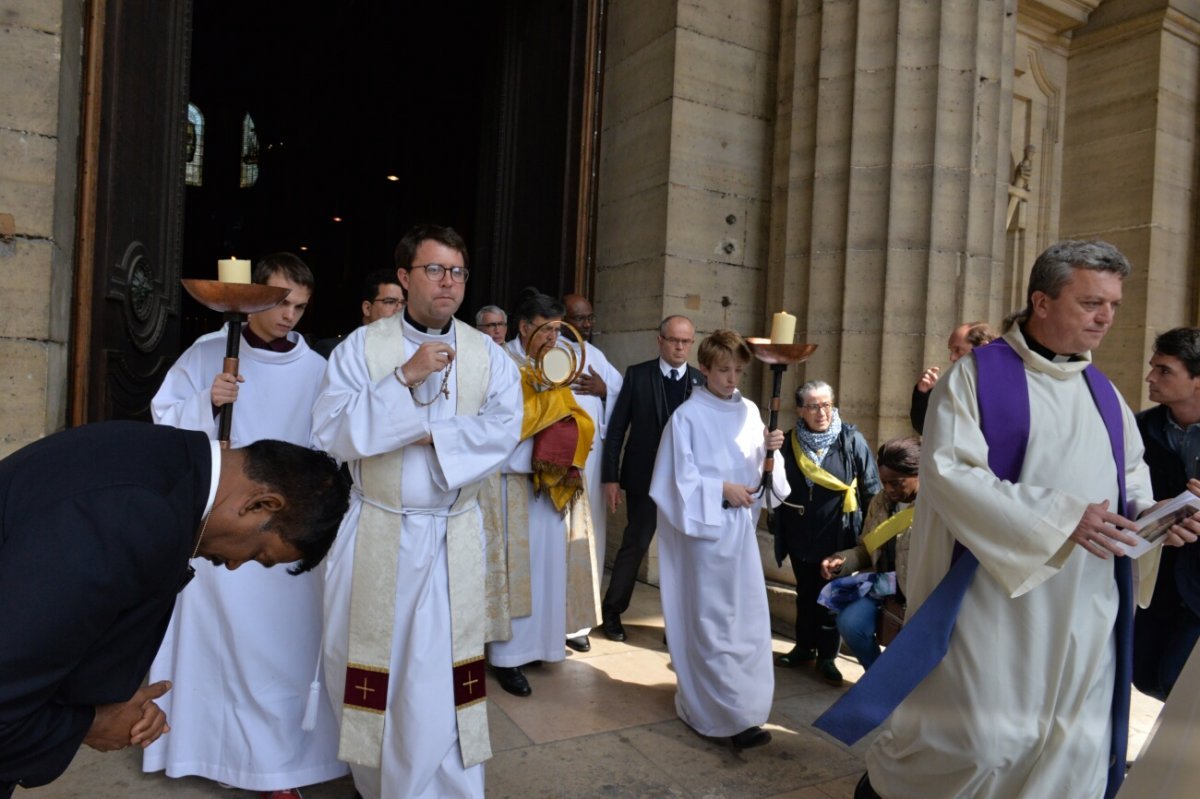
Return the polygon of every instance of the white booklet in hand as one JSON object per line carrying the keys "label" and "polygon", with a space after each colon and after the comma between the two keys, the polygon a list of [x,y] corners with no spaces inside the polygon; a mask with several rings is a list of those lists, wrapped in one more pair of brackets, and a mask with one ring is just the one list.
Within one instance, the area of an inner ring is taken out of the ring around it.
{"label": "white booklet in hand", "polygon": [[1138,539],[1137,543],[1132,546],[1117,542],[1125,551],[1126,555],[1137,558],[1159,545],[1165,538],[1170,527],[1200,511],[1200,497],[1187,490],[1165,502],[1153,511],[1138,519],[1136,531]]}

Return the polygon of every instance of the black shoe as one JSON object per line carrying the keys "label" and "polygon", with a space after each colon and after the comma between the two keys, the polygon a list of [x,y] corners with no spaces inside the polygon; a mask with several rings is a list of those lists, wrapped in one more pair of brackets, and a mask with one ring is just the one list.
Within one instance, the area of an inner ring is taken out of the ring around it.
{"label": "black shoe", "polygon": [[571,638],[566,638],[565,643],[568,648],[578,652],[587,652],[591,650],[589,635],[583,635]]}
{"label": "black shoe", "polygon": [[816,664],[816,670],[823,681],[832,686],[837,687],[841,687],[844,683],[843,675],[841,673],[833,659],[819,659]]}
{"label": "black shoe", "polygon": [[520,667],[497,667],[493,666],[492,670],[503,689],[511,694],[522,697],[529,696],[532,691],[530,686]]}
{"label": "black shoe", "polygon": [[753,726],[731,737],[730,740],[733,746],[739,750],[752,748],[764,745],[770,742],[772,738],[771,733],[758,726]]}
{"label": "black shoe", "polygon": [[854,799],[883,799],[873,788],[870,782],[868,773],[864,772],[856,787],[854,795]]}
{"label": "black shoe", "polygon": [[795,668],[800,666],[811,665],[816,661],[817,653],[815,649],[802,649],[798,645],[787,653],[776,656],[774,661],[776,666],[784,668]]}
{"label": "black shoe", "polygon": [[607,638],[611,640],[620,642],[626,640],[626,633],[618,615],[604,617],[602,625],[602,629]]}

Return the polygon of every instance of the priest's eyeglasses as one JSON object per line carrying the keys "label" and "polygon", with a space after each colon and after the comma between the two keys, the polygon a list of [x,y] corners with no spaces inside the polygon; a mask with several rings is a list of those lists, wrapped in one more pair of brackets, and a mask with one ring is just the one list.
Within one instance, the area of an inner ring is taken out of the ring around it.
{"label": "priest's eyeglasses", "polygon": [[436,263],[431,263],[423,265],[416,265],[405,267],[409,270],[422,269],[429,279],[436,282],[442,280],[445,273],[449,272],[454,283],[465,283],[469,277],[470,269],[467,267],[459,266],[449,267]]}

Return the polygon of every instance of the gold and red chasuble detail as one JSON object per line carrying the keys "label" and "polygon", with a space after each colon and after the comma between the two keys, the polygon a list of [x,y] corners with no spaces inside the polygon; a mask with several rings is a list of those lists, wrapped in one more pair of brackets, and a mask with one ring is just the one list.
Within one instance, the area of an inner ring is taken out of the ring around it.
{"label": "gold and red chasuble detail", "polygon": [[346,682],[343,702],[346,706],[377,713],[383,713],[386,708],[389,673],[385,670],[357,664],[348,664],[346,671]]}
{"label": "gold and red chasuble detail", "polygon": [[486,696],[485,659],[481,656],[456,663],[453,668],[454,695],[455,707],[459,710],[484,700]]}

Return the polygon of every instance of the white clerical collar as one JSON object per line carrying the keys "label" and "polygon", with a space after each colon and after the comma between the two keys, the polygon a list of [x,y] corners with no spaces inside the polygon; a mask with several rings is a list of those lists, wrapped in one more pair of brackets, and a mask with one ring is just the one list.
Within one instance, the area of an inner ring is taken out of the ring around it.
{"label": "white clerical collar", "polygon": [[679,378],[686,376],[687,372],[687,363],[677,367],[671,365],[660,356],[658,362],[662,375],[669,378],[672,370],[674,370]]}
{"label": "white clerical collar", "polygon": [[205,508],[201,518],[206,518],[214,506],[220,474],[221,462],[221,451],[220,442],[212,439],[210,443],[212,451],[210,487]]}

